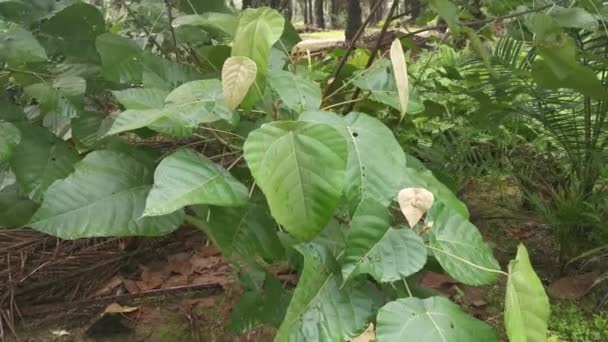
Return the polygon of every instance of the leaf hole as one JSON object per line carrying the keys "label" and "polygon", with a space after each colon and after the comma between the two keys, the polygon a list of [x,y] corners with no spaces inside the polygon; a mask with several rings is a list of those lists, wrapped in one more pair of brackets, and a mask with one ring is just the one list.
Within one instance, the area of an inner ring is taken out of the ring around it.
{"label": "leaf hole", "polygon": [[358,138],[358,133],[357,132],[353,132],[352,135],[352,136],[356,138],[357,136]]}

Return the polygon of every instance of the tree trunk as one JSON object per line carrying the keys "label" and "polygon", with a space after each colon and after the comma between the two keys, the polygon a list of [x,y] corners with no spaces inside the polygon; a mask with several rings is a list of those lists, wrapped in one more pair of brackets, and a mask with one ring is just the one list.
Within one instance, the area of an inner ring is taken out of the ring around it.
{"label": "tree trunk", "polygon": [[270,7],[274,9],[280,10],[281,1],[279,0],[270,0]]}
{"label": "tree trunk", "polygon": [[362,25],[361,12],[361,7],[360,0],[348,0],[347,7],[347,22],[346,26],[345,35],[346,41],[350,41],[355,35],[358,30]]}
{"label": "tree trunk", "polygon": [[409,8],[409,12],[411,19],[418,19],[422,13],[422,5],[420,0],[407,0],[406,4]]}
{"label": "tree trunk", "polygon": [[302,10],[303,18],[305,26],[309,25],[308,16],[308,0],[303,0],[302,5]]}
{"label": "tree trunk", "polygon": [[242,9],[249,8],[251,8],[253,4],[253,0],[243,0],[242,3]]}
{"label": "tree trunk", "polygon": [[339,13],[340,11],[339,4],[338,0],[331,0],[330,6],[331,4],[330,15],[330,20],[332,28],[338,28],[339,26],[339,21],[338,23],[339,17]]}
{"label": "tree trunk", "polygon": [[312,0],[306,0],[308,3],[308,17],[309,15],[308,22],[312,25],[314,24],[313,11],[313,4]]}
{"label": "tree trunk", "polygon": [[322,0],[315,0],[315,10],[316,26],[321,29],[325,29],[324,8],[324,1]]}

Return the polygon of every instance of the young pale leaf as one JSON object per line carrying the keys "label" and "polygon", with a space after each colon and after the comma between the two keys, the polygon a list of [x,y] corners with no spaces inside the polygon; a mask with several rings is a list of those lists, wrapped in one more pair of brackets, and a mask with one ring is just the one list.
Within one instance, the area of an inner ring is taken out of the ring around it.
{"label": "young pale leaf", "polygon": [[368,283],[348,283],[341,287],[342,281],[341,277],[333,273],[333,269],[337,266],[334,257],[329,251],[317,244],[311,243],[304,243],[296,246],[297,250],[304,255],[304,268],[296,289],[286,313],[285,318],[279,329],[275,338],[275,342],[344,341],[359,335],[367,326],[379,305],[377,295]]}
{"label": "young pale leaf", "polygon": [[254,105],[262,96],[261,92],[265,89],[265,82],[268,69],[271,48],[279,39],[283,33],[284,23],[284,17],[276,10],[265,7],[264,8],[246,9],[241,13],[232,46],[232,56],[243,56],[248,57],[256,63],[257,69],[256,85],[250,89],[248,95],[244,101],[247,106]]}
{"label": "young pale leaf", "polygon": [[445,271],[457,280],[469,285],[483,285],[492,283],[496,280],[498,273],[502,272],[498,263],[493,256],[490,246],[484,242],[477,228],[455,210],[440,203],[436,203],[427,214],[426,223],[432,223],[432,227],[428,232],[428,247]]}
{"label": "young pale leaf", "polygon": [[[405,163],[405,157],[401,147],[390,130],[377,119],[362,113],[354,112],[342,117],[330,112],[318,112],[305,112],[300,115],[300,121],[323,123],[328,124],[340,131],[348,143],[348,158],[345,179],[345,196],[351,212],[355,211],[364,198],[374,199],[387,207],[401,187],[403,180],[402,168]],[[379,149],[383,153],[378,153]]]}
{"label": "young pale leaf", "polygon": [[205,232],[222,252],[223,255],[229,258],[235,256],[250,257],[256,255],[261,256],[268,260],[278,260],[284,256],[285,250],[277,235],[277,226],[273,219],[263,196],[260,192],[256,191],[245,207],[209,207],[208,220],[204,228]]}
{"label": "young pale leaf", "polygon": [[21,139],[21,134],[19,130],[16,126],[11,123],[2,121],[0,119],[0,162],[6,161],[10,159],[13,153],[14,148],[18,145]]}
{"label": "young pale leaf", "polygon": [[147,198],[143,216],[158,216],[172,213],[188,205],[203,204],[222,206],[240,206],[245,205],[248,199],[248,189],[231,175],[230,173],[220,166],[193,151],[186,149],[181,149],[169,155],[160,162],[154,174],[154,185]]}
{"label": "young pale leaf", "polygon": [[31,219],[30,226],[37,230],[66,239],[74,239],[88,237],[121,236],[154,236],[169,233],[179,226],[183,218],[183,211],[161,217],[141,218],[147,196],[151,188],[152,176],[147,167],[129,156],[117,152],[101,150],[90,153],[80,162],[75,165],[75,171],[65,179],[57,181],[50,186],[41,206]]}
{"label": "young pale leaf", "polygon": [[47,56],[45,50],[30,32],[12,23],[6,23],[0,19],[0,61],[9,63],[10,65],[34,62],[43,62],[47,60]]}
{"label": "young pale leaf", "polygon": [[426,249],[421,238],[408,228],[396,229],[390,227],[390,215],[386,207],[373,200],[363,200],[352,218],[351,229],[347,242],[342,269],[342,274],[345,281],[359,274],[366,273],[371,274],[378,282],[390,282],[399,280],[420,270],[426,262]]}
{"label": "young pale leaf", "polygon": [[400,208],[408,223],[412,228],[416,225],[428,210],[432,207],[434,200],[433,194],[429,191],[423,188],[403,188],[398,194],[398,201]]}
{"label": "young pale leaf", "polygon": [[516,258],[509,263],[509,275],[507,283],[505,306],[505,326],[510,341],[517,342],[542,342],[546,341],[546,336],[547,324],[550,313],[550,308],[549,301],[545,292],[543,285],[531,266],[527,250],[523,244],[519,244]]}
{"label": "young pale leaf", "polygon": [[79,156],[73,148],[65,142],[55,136],[46,129],[36,126],[32,126],[25,124],[18,125],[21,132],[21,142],[14,148],[12,157],[9,162],[20,186],[35,202],[40,202],[49,186],[55,181],[65,177],[74,170],[73,165],[79,160]]}
{"label": "young pale leaf", "polygon": [[247,57],[243,56],[235,56],[227,59],[224,63],[222,70],[222,88],[225,101],[228,108],[232,110],[236,109],[246,96],[249,89],[256,79],[257,67],[254,61]]}
{"label": "young pale leaf", "polygon": [[0,189],[0,228],[13,228],[20,227],[27,223],[38,207],[37,204],[30,200],[26,194],[21,193],[18,184],[12,184]]}
{"label": "young pale leaf", "polygon": [[252,174],[268,201],[273,217],[298,239],[307,240],[314,238],[330,220],[338,204],[342,192],[347,156],[347,144],[342,135],[333,127],[323,124],[284,121],[267,124],[249,134],[244,146],[244,155]]}
{"label": "young pale leaf", "polygon": [[401,109],[400,112],[402,120],[407,111],[409,102],[409,84],[407,70],[407,66],[404,53],[403,48],[399,39],[395,39],[392,44],[390,50],[390,57],[393,68],[393,75],[394,75],[397,88],[398,97],[400,102]]}
{"label": "young pale leaf", "polygon": [[280,70],[271,70],[268,75],[268,81],[271,87],[279,94],[280,98],[286,107],[298,113],[308,110],[318,110],[321,104],[322,95],[320,87],[315,83],[309,80],[304,79],[291,72]]}
{"label": "young pale leaf", "polygon": [[459,306],[442,297],[432,297],[425,299],[410,297],[390,302],[380,309],[377,316],[376,333],[378,342],[410,341],[425,342],[460,342],[469,341],[498,342],[499,338],[491,326],[464,313]]}

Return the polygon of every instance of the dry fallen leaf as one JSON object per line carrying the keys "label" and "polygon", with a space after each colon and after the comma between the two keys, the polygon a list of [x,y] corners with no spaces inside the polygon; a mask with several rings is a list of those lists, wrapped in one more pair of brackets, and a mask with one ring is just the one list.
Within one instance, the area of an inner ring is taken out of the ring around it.
{"label": "dry fallen leaf", "polygon": [[353,342],[368,342],[375,341],[376,337],[374,325],[375,324],[371,323],[370,324],[364,332],[360,335],[356,337],[351,341]]}
{"label": "dry fallen leaf", "polygon": [[117,303],[113,303],[109,305],[108,305],[104,311],[104,315],[105,314],[128,313],[133,312],[138,310],[138,307],[123,306]]}
{"label": "dry fallen leaf", "polygon": [[411,228],[414,227],[431,207],[434,200],[433,194],[429,191],[423,188],[403,188],[398,195],[398,202],[403,214]]}
{"label": "dry fallen leaf", "polygon": [[554,298],[571,300],[580,299],[589,293],[593,286],[598,276],[598,272],[590,272],[582,274],[564,277],[557,280],[550,285],[548,289],[549,294]]}

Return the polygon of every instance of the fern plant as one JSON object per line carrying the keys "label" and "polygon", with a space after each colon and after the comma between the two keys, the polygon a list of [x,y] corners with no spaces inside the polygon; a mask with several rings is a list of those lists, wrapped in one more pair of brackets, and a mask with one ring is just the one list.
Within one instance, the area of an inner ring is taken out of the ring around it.
{"label": "fern plant", "polygon": [[[499,341],[493,327],[464,313],[457,305],[442,297],[400,298],[391,291],[381,291],[382,284],[413,286],[412,278],[432,259],[457,280],[470,285],[493,284],[500,275],[508,276],[506,331],[514,341],[538,341],[545,333],[550,308],[542,285],[532,269],[525,248],[521,246],[507,273],[501,269],[476,227],[469,222],[467,208],[419,162],[403,152],[389,128],[371,115],[353,111],[345,116],[320,110],[321,94],[318,84],[293,72],[286,51],[295,40],[281,14],[269,8],[250,9],[236,15],[217,5],[209,11],[210,1],[193,2],[197,13],[176,19],[183,24],[220,32],[231,45],[208,45],[206,60],[221,58],[221,80],[198,65],[173,61],[144,50],[131,39],[107,31],[102,12],[87,3],[59,4],[47,8],[45,14],[23,20],[0,3],[3,29],[0,33],[4,80],[24,88],[24,95],[2,100],[0,111],[1,152],[0,227],[26,226],[65,239],[114,236],[153,236],[169,233],[185,222],[200,228],[240,273],[253,280],[238,302],[230,326],[240,333],[264,323],[278,327],[275,341],[341,341],[353,339],[374,321],[379,341]],[[398,78],[395,102],[403,115],[409,111],[405,68],[403,51],[397,41],[392,49],[393,77]],[[293,260],[296,252],[295,265],[302,264],[299,281],[293,293],[283,287],[267,266],[275,261]],[[150,149],[130,143],[142,136],[157,136],[191,140],[187,146],[171,150]],[[89,99],[104,91],[109,91],[122,107],[109,115],[91,110]],[[207,156],[195,147],[209,137],[222,146],[222,155]],[[393,217],[389,209],[397,199],[408,223]]]}

